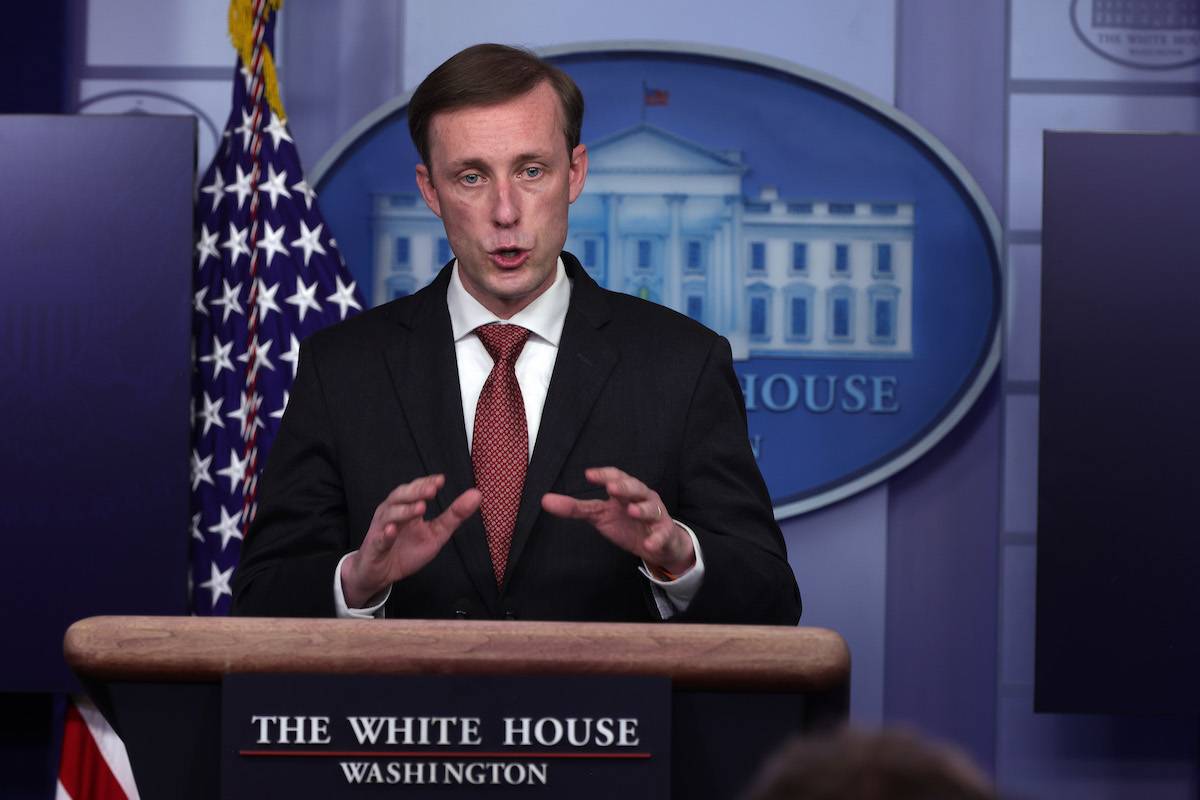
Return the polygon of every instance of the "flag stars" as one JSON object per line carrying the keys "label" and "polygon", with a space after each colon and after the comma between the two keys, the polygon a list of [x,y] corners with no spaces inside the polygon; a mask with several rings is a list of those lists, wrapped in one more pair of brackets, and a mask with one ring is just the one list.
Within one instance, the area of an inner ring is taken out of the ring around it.
{"label": "flag stars", "polygon": [[201,483],[207,483],[211,485],[215,485],[210,473],[212,454],[201,459],[197,450],[193,450],[191,454],[190,469],[190,476],[192,491],[196,491]]}
{"label": "flag stars", "polygon": [[286,226],[282,225],[278,228],[273,228],[269,222],[265,222],[263,238],[256,243],[256,247],[263,250],[265,254],[267,267],[270,267],[274,255],[279,254],[288,257],[288,250],[282,241]]}
{"label": "flag stars", "polygon": [[202,420],[204,424],[203,430],[201,435],[207,435],[210,429],[213,425],[224,428],[224,424],[220,416],[220,410],[225,398],[219,396],[215,399],[211,398],[206,391],[201,394],[203,394],[203,408],[198,413],[194,414],[194,425],[199,423]]}
{"label": "flag stars", "polygon": [[276,208],[277,200],[281,195],[290,199],[291,195],[286,185],[287,174],[286,170],[277,173],[273,164],[268,164],[268,168],[269,172],[268,179],[259,185],[259,190],[265,192],[269,195],[272,209]]}
{"label": "flag stars", "polygon": [[220,255],[216,245],[219,234],[217,231],[209,232],[205,223],[202,227],[199,238],[196,244],[196,249],[199,254],[197,268],[203,267],[209,257],[219,260]]}
{"label": "flag stars", "polygon": [[210,590],[212,601],[212,606],[214,610],[223,594],[231,596],[230,579],[233,571],[232,567],[223,571],[219,571],[217,563],[211,562],[211,574],[209,580],[201,583],[199,587]]}
{"label": "flag stars", "polygon": [[255,429],[266,427],[257,413],[262,403],[262,396],[255,393],[251,401],[246,392],[242,392],[240,405],[238,409],[227,414],[227,418],[239,420],[241,436],[245,437],[249,429],[248,422],[251,410],[251,402],[253,402],[254,420]]}
{"label": "flag stars", "polygon": [[208,310],[205,301],[209,287],[205,286],[194,293],[193,308],[197,313],[207,316],[208,314]]}
{"label": "flag stars", "polygon": [[289,392],[285,390],[283,394],[282,403],[279,409],[270,413],[269,416],[274,419],[282,419],[287,407],[289,399]]}
{"label": "flag stars", "polygon": [[301,233],[299,238],[290,243],[292,247],[301,247],[304,252],[304,266],[308,267],[311,256],[315,252],[321,255],[326,255],[326,251],[320,242],[320,237],[324,224],[318,224],[314,229],[310,229],[302,219],[300,223]]}
{"label": "flag stars", "polygon": [[297,286],[295,294],[285,298],[285,302],[296,305],[299,320],[302,324],[306,314],[309,309],[321,313],[321,306],[315,299],[315,294],[318,288],[318,282],[314,280],[311,286],[305,284],[302,278],[297,277]]}
{"label": "flag stars", "polygon": [[263,279],[259,278],[257,282],[258,288],[256,297],[257,317],[260,323],[265,321],[271,310],[282,315],[282,310],[277,304],[275,297],[281,284],[277,283],[268,287]]}
{"label": "flag stars", "polygon": [[240,485],[243,481],[245,477],[246,467],[249,460],[248,456],[244,459],[239,459],[236,450],[231,448],[229,465],[224,468],[217,471],[218,475],[228,478],[230,482],[230,490],[231,494],[237,494]]}
{"label": "flag stars", "polygon": [[245,313],[241,306],[239,297],[242,285],[241,283],[231,286],[227,280],[222,279],[223,289],[223,293],[221,297],[213,299],[211,304],[215,307],[219,306],[223,308],[222,324],[226,323],[231,312],[241,315]]}
{"label": "flag stars", "polygon": [[197,512],[191,516],[190,531],[190,537],[203,543],[205,539],[204,535],[200,529],[200,525],[202,516],[202,512]]}
{"label": "flag stars", "polygon": [[264,132],[271,136],[273,147],[277,152],[281,141],[293,142],[293,140],[287,132],[284,121],[272,110],[270,120],[267,126],[265,127]]}
{"label": "flag stars", "polygon": [[351,281],[348,286],[343,284],[341,276],[337,274],[336,279],[337,291],[326,298],[328,302],[336,304],[339,308],[340,318],[345,319],[349,308],[352,307],[358,310],[363,310],[360,304],[354,296],[354,291],[356,287],[356,281]]}
{"label": "flag stars", "polygon": [[230,356],[233,344],[232,341],[222,344],[217,336],[213,335],[213,351],[208,355],[199,357],[199,361],[205,363],[212,363],[214,368],[213,377],[214,381],[223,368],[233,372],[233,366]]}
{"label": "flag stars", "polygon": [[250,256],[250,250],[247,244],[248,229],[240,229],[231,221],[229,224],[229,238],[220,246],[230,251],[230,261],[231,265],[236,265],[238,259],[241,255]]}
{"label": "flag stars", "polygon": [[233,183],[228,185],[225,189],[225,193],[237,193],[238,201],[237,207],[240,212],[245,201],[253,192],[252,186],[253,172],[246,173],[239,163],[236,167],[237,178]]}
{"label": "flag stars", "polygon": [[291,364],[293,380],[295,378],[298,367],[298,361],[300,353],[300,342],[294,333],[290,335],[290,349],[280,354],[279,359],[284,362]]}
{"label": "flag stars", "polygon": [[232,538],[243,539],[243,535],[240,529],[240,525],[243,511],[239,511],[230,516],[223,504],[220,508],[220,521],[216,524],[207,528],[208,532],[220,535],[222,553],[225,549]]}
{"label": "flag stars", "polygon": [[211,205],[211,209],[210,213],[214,213],[223,198],[225,185],[220,168],[214,170],[212,182],[204,186],[200,189],[201,193],[210,194]]}
{"label": "flag stars", "polygon": [[245,108],[239,110],[242,117],[241,125],[235,128],[234,132],[242,135],[242,150],[245,151],[249,150],[250,144],[254,131],[254,115],[252,111],[248,112]]}
{"label": "flag stars", "polygon": [[269,340],[263,344],[259,344],[258,339],[256,335],[249,349],[237,358],[238,362],[248,363],[252,352],[254,361],[249,371],[251,377],[256,374],[260,366],[265,367],[269,370],[274,371],[274,365],[269,361],[268,354],[274,340]]}
{"label": "flag stars", "polygon": [[312,204],[316,197],[316,193],[307,183],[303,178],[295,184],[293,184],[291,188],[305,198],[306,210],[311,210]]}

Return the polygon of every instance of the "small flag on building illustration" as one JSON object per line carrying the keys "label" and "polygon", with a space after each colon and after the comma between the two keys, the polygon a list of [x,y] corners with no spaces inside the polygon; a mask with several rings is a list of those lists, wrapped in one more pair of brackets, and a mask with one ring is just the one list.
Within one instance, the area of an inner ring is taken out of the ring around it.
{"label": "small flag on building illustration", "polygon": [[668,105],[669,99],[669,93],[666,89],[649,87],[644,81],[642,85],[643,91],[643,105],[647,107],[656,106],[664,106]]}

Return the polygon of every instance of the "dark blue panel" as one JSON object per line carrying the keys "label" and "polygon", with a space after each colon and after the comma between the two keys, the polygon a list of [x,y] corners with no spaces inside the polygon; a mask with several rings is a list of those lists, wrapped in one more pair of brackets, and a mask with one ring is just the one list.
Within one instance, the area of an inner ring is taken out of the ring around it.
{"label": "dark blue panel", "polygon": [[1200,712],[1200,643],[1195,614],[1200,607],[1200,547],[1195,516],[1200,474],[1195,465],[1200,442],[1195,405],[1200,392],[1196,298],[1200,296],[1200,229],[1200,135],[1048,133],[1046,137],[1043,251],[1035,703],[1038,711],[1195,714]]}
{"label": "dark blue panel", "polygon": [[5,440],[0,455],[0,529],[6,533],[0,564],[0,603],[17,656],[0,660],[0,691],[63,691],[73,684],[61,656],[62,634],[69,623],[84,616],[107,613],[181,613],[185,610],[188,513],[189,339],[192,186],[194,181],[195,121],[189,117],[0,117],[0,243],[0,412]]}

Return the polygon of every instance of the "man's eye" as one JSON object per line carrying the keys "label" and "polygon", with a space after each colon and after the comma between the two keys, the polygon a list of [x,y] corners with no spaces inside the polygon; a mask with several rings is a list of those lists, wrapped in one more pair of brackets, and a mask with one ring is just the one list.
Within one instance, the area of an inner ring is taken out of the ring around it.
{"label": "man's eye", "polygon": [[480,175],[473,173],[463,175],[460,180],[465,184],[472,186],[477,184],[481,179]]}
{"label": "man's eye", "polygon": [[540,176],[543,172],[542,168],[534,166],[535,167],[528,167],[523,170],[525,177],[530,178],[536,178]]}

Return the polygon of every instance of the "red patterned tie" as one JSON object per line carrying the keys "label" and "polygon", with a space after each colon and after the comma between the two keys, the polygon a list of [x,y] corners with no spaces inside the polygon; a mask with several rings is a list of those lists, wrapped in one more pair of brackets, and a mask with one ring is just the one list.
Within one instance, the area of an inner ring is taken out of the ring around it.
{"label": "red patterned tie", "polygon": [[502,581],[511,543],[527,466],[529,441],[522,394],[515,374],[514,365],[529,335],[529,330],[516,325],[492,323],[478,327],[475,332],[493,359],[494,364],[479,397],[475,416],[472,445],[472,459],[477,487],[482,491],[481,512],[497,584]]}

